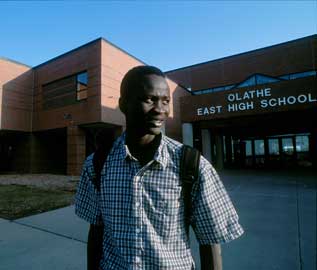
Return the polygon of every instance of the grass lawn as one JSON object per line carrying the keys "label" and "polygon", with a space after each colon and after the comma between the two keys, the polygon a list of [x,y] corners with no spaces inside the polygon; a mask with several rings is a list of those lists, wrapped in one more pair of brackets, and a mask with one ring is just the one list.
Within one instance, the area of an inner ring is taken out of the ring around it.
{"label": "grass lawn", "polygon": [[73,204],[75,191],[53,190],[47,190],[35,187],[16,185],[0,185],[0,218],[9,219],[11,220],[48,211]]}

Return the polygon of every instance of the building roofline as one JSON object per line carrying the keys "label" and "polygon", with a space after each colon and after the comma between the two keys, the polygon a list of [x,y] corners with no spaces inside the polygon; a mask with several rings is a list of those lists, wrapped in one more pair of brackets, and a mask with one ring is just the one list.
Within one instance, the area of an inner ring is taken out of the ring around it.
{"label": "building roofline", "polygon": [[47,64],[58,59],[74,52],[79,50],[83,48],[91,45],[99,41],[103,41],[107,42],[107,43],[133,58],[142,63],[145,65],[146,65],[146,63],[124,50],[119,47],[106,39],[102,37],[100,37],[98,38],[93,40],[80,46],[73,49],[57,56],[42,63],[32,68],[34,68],[35,69]]}
{"label": "building roofline", "polygon": [[271,48],[283,45],[290,43],[297,42],[304,39],[317,38],[317,34],[312,34],[314,35],[311,35],[288,41],[260,48],[249,51],[231,55],[219,58],[212,60],[210,60],[187,66],[170,70],[164,72],[167,74],[172,72],[190,68],[198,66],[207,64],[218,61],[243,55],[256,52],[259,51]]}
{"label": "building roofline", "polygon": [[[67,55],[83,48],[87,46],[89,46],[99,41],[103,41],[107,43],[124,53],[138,61],[145,65],[147,65],[147,63],[124,50],[108,40],[102,37],[100,37],[80,46],[69,51],[53,58],[38,65],[32,68],[34,68],[35,69],[42,66],[47,64],[58,59]],[[180,84],[176,84],[184,90],[189,93],[192,93],[187,88]],[[173,79],[169,78],[167,79],[169,79],[176,83]]]}
{"label": "building roofline", "polygon": [[194,93],[193,92],[187,89],[184,85],[177,83],[172,79],[167,76],[167,78],[175,83],[181,88],[185,91],[190,94]]}
{"label": "building roofline", "polygon": [[82,45],[71,50],[61,54],[46,61],[38,65],[33,67],[35,69],[47,64],[56,60],[67,55],[79,50],[83,48],[91,45],[95,43],[100,40],[102,39],[100,37]]}
{"label": "building roofline", "polygon": [[126,51],[116,45],[108,40],[102,37],[100,39],[106,42],[112,46],[116,48],[122,52],[128,55],[138,61],[145,65],[149,65],[146,63],[142,60],[138,58]]}
{"label": "building roofline", "polygon": [[33,67],[26,64],[20,62],[9,58],[0,56],[0,60],[2,60],[16,64],[21,65],[27,67],[31,69]]}

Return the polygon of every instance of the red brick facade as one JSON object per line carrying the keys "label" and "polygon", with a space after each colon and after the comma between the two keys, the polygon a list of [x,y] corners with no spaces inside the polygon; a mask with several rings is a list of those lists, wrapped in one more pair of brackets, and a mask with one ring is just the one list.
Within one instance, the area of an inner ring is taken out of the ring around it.
{"label": "red brick facade", "polygon": [[[46,62],[33,68],[5,59],[0,60],[0,171],[35,172],[52,172],[79,175],[85,157],[94,149],[93,138],[98,129],[106,127],[109,131],[109,139],[113,139],[121,133],[125,124],[124,117],[118,107],[121,80],[126,72],[133,67],[144,63],[105,40],[100,38]],[[230,127],[234,126],[242,119],[228,123],[227,115],[223,115],[224,122],[215,121],[217,117],[199,118],[204,109],[197,112],[197,106],[206,107],[211,103],[224,98],[223,92],[193,97],[184,87],[190,88],[194,91],[238,83],[257,73],[273,77],[316,69],[317,57],[317,39],[316,35],[233,56],[167,72],[172,99],[170,116],[166,124],[166,134],[175,139],[182,141],[181,122],[194,122],[202,128],[212,128],[219,131],[223,126]],[[85,92],[86,98],[77,101],[77,75],[83,72],[87,74],[88,83]],[[282,83],[285,89],[293,87],[295,92],[294,82]],[[312,91],[316,91],[316,79],[309,84]],[[232,118],[244,116],[238,113]],[[235,91],[240,93],[244,89]]]}
{"label": "red brick facade", "polygon": [[[101,127],[109,129],[109,136],[118,136],[124,128],[125,123],[123,115],[118,107],[118,100],[120,93],[120,83],[125,73],[134,66],[145,65],[141,61],[121,50],[103,39],[98,39],[33,68],[28,67],[5,59],[0,59],[0,105],[1,109],[0,116],[0,134],[5,150],[1,155],[5,158],[9,151],[13,152],[14,160],[11,165],[6,168],[2,168],[3,171],[12,170],[31,172],[55,172],[76,175],[80,174],[83,162],[86,156],[93,148],[93,137],[96,131]],[[171,114],[166,127],[167,134],[179,140],[181,139],[181,127],[178,103],[178,97],[188,94],[185,90],[170,80],[168,80],[173,98]],[[74,81],[77,73],[88,72],[87,99],[76,101],[76,86]],[[23,147],[7,132],[11,131],[22,132],[24,142]],[[23,166],[14,166],[17,162],[22,156],[24,161]],[[47,138],[47,142],[50,146],[43,144],[43,138]],[[33,136],[28,132],[34,132]],[[66,145],[62,149],[60,145]],[[60,164],[64,161],[64,166]]]}

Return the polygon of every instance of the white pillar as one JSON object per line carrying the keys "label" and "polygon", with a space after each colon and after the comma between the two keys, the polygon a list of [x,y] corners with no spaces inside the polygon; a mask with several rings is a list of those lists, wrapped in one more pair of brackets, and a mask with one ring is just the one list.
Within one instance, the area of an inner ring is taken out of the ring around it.
{"label": "white pillar", "polygon": [[203,129],[201,130],[202,144],[202,155],[210,162],[212,161],[211,146],[211,140],[210,131],[207,129]]}
{"label": "white pillar", "polygon": [[182,126],[182,132],[183,144],[190,145],[188,146],[193,146],[193,127],[191,123],[183,123]]}

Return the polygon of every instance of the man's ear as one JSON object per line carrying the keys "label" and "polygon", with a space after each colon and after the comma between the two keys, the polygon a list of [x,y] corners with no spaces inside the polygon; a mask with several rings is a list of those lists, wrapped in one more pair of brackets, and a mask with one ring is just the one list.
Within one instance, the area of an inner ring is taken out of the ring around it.
{"label": "man's ear", "polygon": [[121,111],[121,112],[125,114],[126,112],[126,103],[120,96],[119,101],[119,107]]}

